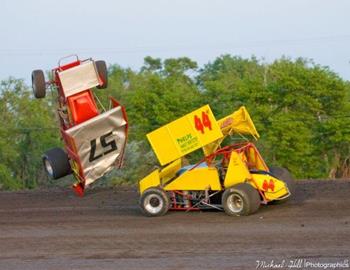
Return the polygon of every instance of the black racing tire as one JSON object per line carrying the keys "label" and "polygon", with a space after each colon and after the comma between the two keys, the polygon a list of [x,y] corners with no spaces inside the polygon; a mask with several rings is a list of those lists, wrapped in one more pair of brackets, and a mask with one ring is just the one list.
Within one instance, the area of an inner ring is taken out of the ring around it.
{"label": "black racing tire", "polygon": [[159,188],[150,188],[146,190],[145,190],[142,195],[140,199],[140,207],[142,212],[145,216],[152,217],[162,216],[166,214],[168,211],[170,207],[170,201],[165,191]]}
{"label": "black racing tire", "polygon": [[46,95],[46,85],[44,73],[42,70],[34,70],[32,73],[32,87],[35,98],[44,98]]}
{"label": "black racing tire", "polygon": [[108,74],[106,62],[102,60],[97,60],[99,61],[95,61],[96,68],[99,76],[103,83],[103,84],[96,87],[99,89],[104,89],[108,87]]}
{"label": "black racing tire", "polygon": [[295,193],[296,187],[295,181],[291,174],[286,168],[280,167],[271,166],[269,169],[271,174],[278,179],[284,182],[287,186],[289,191],[290,191],[291,195],[285,199],[272,201],[273,204],[279,204],[287,202]]}
{"label": "black racing tire", "polygon": [[62,177],[66,176],[72,173],[72,170],[69,162],[69,158],[66,152],[61,148],[54,148],[49,150],[44,154],[42,158],[44,167],[47,174],[50,178],[54,179],[58,179]]}
{"label": "black racing tire", "polygon": [[224,209],[225,213],[231,216],[246,216],[255,213],[259,209],[261,202],[260,196],[258,191],[251,185],[247,183],[240,183],[229,188],[224,191],[222,197],[222,205]]}

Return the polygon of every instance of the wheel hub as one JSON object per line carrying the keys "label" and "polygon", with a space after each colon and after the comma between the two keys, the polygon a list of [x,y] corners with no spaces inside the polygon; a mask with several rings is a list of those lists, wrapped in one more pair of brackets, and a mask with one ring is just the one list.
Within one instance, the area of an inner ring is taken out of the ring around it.
{"label": "wheel hub", "polygon": [[48,160],[46,158],[44,161],[45,168],[48,174],[52,177],[53,175],[53,170],[52,166]]}
{"label": "wheel hub", "polygon": [[162,210],[164,202],[160,195],[156,194],[151,194],[145,198],[144,205],[145,210],[152,214],[156,214],[160,212]]}
{"label": "wheel hub", "polygon": [[152,207],[156,207],[159,206],[160,202],[158,199],[159,198],[154,197],[150,199],[150,204]]}
{"label": "wheel hub", "polygon": [[243,209],[243,204],[244,204],[243,200],[241,196],[237,194],[231,194],[228,199],[228,206],[231,211],[235,213],[238,213],[242,211]]}

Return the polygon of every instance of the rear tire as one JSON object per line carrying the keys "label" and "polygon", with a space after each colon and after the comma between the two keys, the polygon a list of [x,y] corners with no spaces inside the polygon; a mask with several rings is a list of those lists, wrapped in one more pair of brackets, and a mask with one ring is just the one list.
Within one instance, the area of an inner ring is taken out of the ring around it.
{"label": "rear tire", "polygon": [[67,154],[63,149],[59,148],[54,148],[49,150],[44,154],[42,158],[45,170],[49,177],[53,179],[58,179],[62,177],[66,176],[72,173],[71,167],[69,162],[69,158]]}
{"label": "rear tire", "polygon": [[32,83],[33,93],[36,98],[44,98],[46,94],[46,85],[44,73],[42,70],[34,70],[32,73]]}
{"label": "rear tire", "polygon": [[170,207],[170,201],[165,191],[159,188],[150,188],[143,192],[143,193],[140,199],[140,206],[142,211],[145,216],[151,217],[162,216],[166,214]]}
{"label": "rear tire", "polygon": [[101,60],[97,60],[99,61],[95,61],[96,68],[99,76],[103,83],[103,84],[96,87],[99,89],[103,89],[107,88],[108,84],[108,75],[106,62]]}
{"label": "rear tire", "polygon": [[248,183],[240,183],[230,188],[225,190],[222,196],[222,203],[224,210],[228,215],[233,216],[246,216],[255,213],[259,209],[261,202],[260,196],[258,191]]}
{"label": "rear tire", "polygon": [[271,174],[280,180],[282,180],[287,186],[291,194],[292,195],[288,197],[282,200],[276,200],[271,203],[275,204],[279,204],[283,203],[287,201],[291,198],[291,196],[294,196],[296,188],[295,185],[295,180],[287,169],[282,167],[275,167],[273,166],[269,168]]}

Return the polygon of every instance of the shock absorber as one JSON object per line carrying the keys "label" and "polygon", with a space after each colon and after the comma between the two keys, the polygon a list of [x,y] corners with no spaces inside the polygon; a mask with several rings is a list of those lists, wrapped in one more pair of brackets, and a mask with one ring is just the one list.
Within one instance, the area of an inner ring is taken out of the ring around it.
{"label": "shock absorber", "polygon": [[189,191],[183,191],[183,197],[184,207],[189,208],[191,206],[189,196]]}

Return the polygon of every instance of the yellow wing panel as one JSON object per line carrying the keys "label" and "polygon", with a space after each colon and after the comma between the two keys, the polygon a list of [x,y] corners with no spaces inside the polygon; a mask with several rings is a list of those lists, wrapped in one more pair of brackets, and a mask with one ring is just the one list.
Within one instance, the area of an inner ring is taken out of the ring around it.
{"label": "yellow wing panel", "polygon": [[243,161],[243,159],[242,161],[243,155],[233,151],[230,158],[229,164],[225,178],[224,183],[225,188],[228,188],[239,183],[242,183],[249,179],[251,179],[251,175],[246,165]]}
{"label": "yellow wing panel", "polygon": [[223,135],[208,104],[202,107],[168,124],[148,134],[147,137],[161,165],[167,164],[186,155],[187,154],[196,150],[224,136]]}
{"label": "yellow wing panel", "polygon": [[156,187],[160,185],[160,183],[159,170],[155,170],[147,176],[141,180],[139,182],[139,191],[141,195],[145,190],[146,190],[151,187]]}
{"label": "yellow wing panel", "polygon": [[250,116],[244,105],[237,110],[230,115],[219,120],[218,123],[222,129],[224,134],[225,133],[229,133],[228,134],[233,132],[239,134],[247,134],[251,135],[255,138],[259,138],[260,137]]}
{"label": "yellow wing panel", "polygon": [[176,160],[165,167],[160,171],[159,176],[161,179],[161,183],[163,186],[166,182],[175,177],[177,172],[181,169],[181,165],[182,165],[181,159],[177,159],[179,160]]}
{"label": "yellow wing panel", "polygon": [[[236,134],[252,135],[255,139],[259,138],[259,134],[256,129],[254,124],[248,112],[244,106],[243,106],[231,114],[221,119],[217,122],[221,129],[223,136],[226,136]],[[203,151],[206,156],[211,154],[217,150],[222,142],[224,138],[220,138],[220,139],[203,147]]]}

